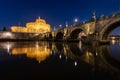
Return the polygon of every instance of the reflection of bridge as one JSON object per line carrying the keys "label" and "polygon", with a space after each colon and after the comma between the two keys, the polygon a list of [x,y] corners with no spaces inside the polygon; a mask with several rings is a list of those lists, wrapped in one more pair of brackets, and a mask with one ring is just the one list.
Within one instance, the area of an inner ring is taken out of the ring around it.
{"label": "reflection of bridge", "polygon": [[93,14],[92,20],[89,21],[75,26],[63,28],[62,29],[54,30],[48,33],[42,34],[42,37],[41,38],[48,40],[68,40],[66,41],[71,40],[78,40],[79,36],[81,32],[84,32],[87,37],[87,39],[85,38],[85,40],[90,42],[90,41],[94,42],[92,41],[100,41],[100,42],[104,41],[108,41],[108,36],[111,31],[117,27],[119,27],[120,23],[120,13],[115,13],[117,14],[113,14],[109,16],[101,16],[100,18],[96,19],[95,14]]}
{"label": "reflection of bridge", "polygon": [[3,49],[9,53],[11,53],[11,55],[26,55],[27,57],[35,59],[40,62],[41,61],[42,61],[46,60],[49,56],[50,58],[51,52],[54,51],[52,54],[54,53],[54,52],[59,54],[60,56],[62,55],[68,57],[66,58],[71,58],[73,60],[77,62],[81,62],[81,61],[86,63],[90,65],[94,68],[97,68],[95,67],[106,70],[112,73],[112,71],[118,72],[119,74],[120,70],[119,65],[119,61],[114,59],[110,54],[108,45],[96,46],[81,45],[81,43],[77,44],[79,43],[60,43],[56,42],[58,43],[51,42],[53,43],[43,42],[11,42],[5,43],[7,42],[2,42],[0,45],[0,49]]}
{"label": "reflection of bridge", "polygon": [[90,46],[82,45],[82,47],[79,47],[79,44],[71,43],[67,44],[63,44],[53,43],[54,45],[53,44],[54,48],[52,48],[56,51],[58,51],[56,52],[60,54],[64,54],[64,56],[66,56],[72,59],[77,62],[79,62],[83,61],[88,64],[89,64],[95,69],[101,69],[107,71],[109,72],[107,73],[116,74],[120,74],[120,70],[119,66],[120,62],[112,57],[110,51],[109,52],[109,47],[108,45],[96,46],[97,47],[92,46],[92,47]]}
{"label": "reflection of bridge", "polygon": [[120,40],[120,35],[110,35],[108,38],[111,40]]}

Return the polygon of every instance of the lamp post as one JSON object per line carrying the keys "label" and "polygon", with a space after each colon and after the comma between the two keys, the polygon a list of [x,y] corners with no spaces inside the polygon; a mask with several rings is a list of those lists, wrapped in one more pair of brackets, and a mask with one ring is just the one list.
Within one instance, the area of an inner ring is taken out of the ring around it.
{"label": "lamp post", "polygon": [[62,25],[60,23],[59,27],[62,28]]}
{"label": "lamp post", "polygon": [[66,27],[68,27],[68,22],[66,20]]}
{"label": "lamp post", "polygon": [[74,26],[77,24],[78,20],[76,17],[74,20]]}
{"label": "lamp post", "polygon": [[53,30],[56,30],[55,26]]}

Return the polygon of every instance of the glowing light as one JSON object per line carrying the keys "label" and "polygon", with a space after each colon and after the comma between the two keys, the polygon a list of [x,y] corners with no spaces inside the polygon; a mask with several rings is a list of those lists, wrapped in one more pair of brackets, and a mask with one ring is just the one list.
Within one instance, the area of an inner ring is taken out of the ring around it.
{"label": "glowing light", "polygon": [[97,51],[96,53],[96,57],[98,55]]}
{"label": "glowing light", "polygon": [[76,18],[75,17],[74,22],[78,22],[78,19]]}
{"label": "glowing light", "polygon": [[36,36],[40,34],[35,34]]}
{"label": "glowing light", "polygon": [[7,47],[7,52],[10,52],[10,46],[8,42]]}
{"label": "glowing light", "polygon": [[56,30],[55,26],[54,29],[55,30]]}
{"label": "glowing light", "polygon": [[38,63],[40,64],[41,62],[39,59]]}
{"label": "glowing light", "polygon": [[68,27],[68,22],[66,20],[66,27]]}
{"label": "glowing light", "polygon": [[52,56],[52,49],[50,53],[51,53]]}
{"label": "glowing light", "polygon": [[10,32],[6,32],[6,36],[11,36],[11,33]]}
{"label": "glowing light", "polygon": [[60,53],[59,57],[61,60],[62,57]]}
{"label": "glowing light", "polygon": [[115,40],[114,39],[111,41],[113,45],[115,44]]}
{"label": "glowing light", "polygon": [[112,40],[115,40],[115,37],[111,37]]}
{"label": "glowing light", "polygon": [[38,42],[36,42],[36,48],[39,48]]}
{"label": "glowing light", "polygon": [[80,39],[78,46],[79,44],[79,48],[81,51],[82,47],[82,41]]}
{"label": "glowing light", "polygon": [[61,28],[62,26],[60,23],[59,27]]}
{"label": "glowing light", "polygon": [[74,65],[77,66],[77,62],[75,60]]}
{"label": "glowing light", "polygon": [[13,38],[13,36],[11,32],[5,32],[4,31],[3,36],[0,37],[7,38]]}

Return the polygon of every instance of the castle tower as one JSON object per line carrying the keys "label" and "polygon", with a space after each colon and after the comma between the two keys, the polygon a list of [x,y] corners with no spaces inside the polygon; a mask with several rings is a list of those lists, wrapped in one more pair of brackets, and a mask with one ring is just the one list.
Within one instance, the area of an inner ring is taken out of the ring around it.
{"label": "castle tower", "polygon": [[25,27],[19,26],[11,26],[11,31],[14,32],[20,32],[33,33],[43,33],[50,32],[51,28],[52,27],[48,24],[47,24],[45,20],[40,18],[39,16],[35,21],[36,22],[30,22],[26,23],[26,26]]}

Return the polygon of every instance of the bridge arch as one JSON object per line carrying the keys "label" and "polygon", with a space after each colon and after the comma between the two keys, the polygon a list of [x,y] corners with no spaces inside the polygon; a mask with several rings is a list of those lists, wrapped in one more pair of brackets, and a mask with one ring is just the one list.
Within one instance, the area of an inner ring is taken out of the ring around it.
{"label": "bridge arch", "polygon": [[49,36],[50,39],[52,39],[52,33],[50,33]]}
{"label": "bridge arch", "polygon": [[80,32],[84,32],[84,30],[80,28],[79,28],[72,30],[72,32],[70,34],[70,39],[78,39],[79,37]]}
{"label": "bridge arch", "polygon": [[118,18],[116,19],[110,19],[112,20],[107,23],[106,24],[102,29],[100,32],[99,37],[100,39],[98,40],[107,40],[107,38],[110,33],[110,32],[119,27],[120,27],[120,19]]}
{"label": "bridge arch", "polygon": [[62,40],[63,38],[63,33],[62,32],[58,32],[56,35],[56,39],[58,40]]}

